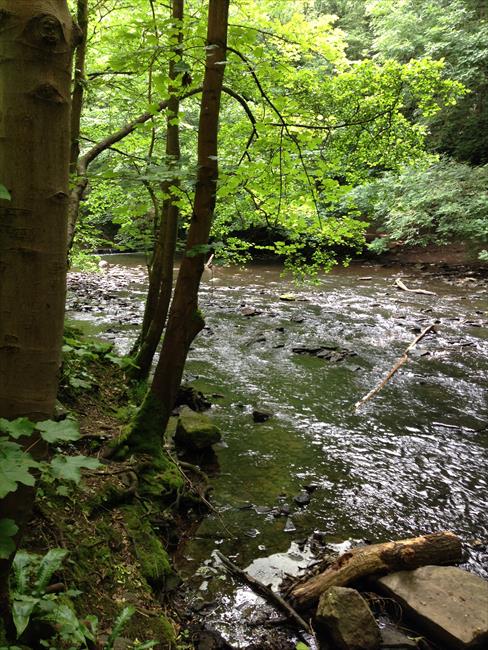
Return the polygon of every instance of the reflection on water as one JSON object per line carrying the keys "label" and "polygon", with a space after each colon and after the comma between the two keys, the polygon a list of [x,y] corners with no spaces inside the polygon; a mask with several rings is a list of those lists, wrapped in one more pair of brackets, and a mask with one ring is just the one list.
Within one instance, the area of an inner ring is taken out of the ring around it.
{"label": "reflection on water", "polygon": [[[487,539],[486,498],[488,335],[488,297],[482,281],[444,278],[372,266],[341,270],[323,278],[317,287],[296,287],[290,279],[282,279],[279,267],[251,266],[243,270],[215,268],[205,279],[200,301],[208,325],[193,346],[186,371],[191,382],[205,392],[218,394],[212,412],[223,432],[225,444],[218,451],[221,472],[213,481],[212,501],[219,513],[207,517],[187,551],[181,569],[191,575],[217,548],[243,567],[258,557],[286,551],[292,541],[302,539],[319,529],[331,543],[351,538],[380,541],[448,529],[460,534],[468,545],[470,567],[487,576],[483,546]],[[126,265],[114,274],[113,299],[99,303],[97,312],[83,312],[79,293],[71,297],[73,319],[85,320],[127,349],[140,317],[144,280],[142,268],[119,257],[108,261]],[[353,405],[382,378],[422,328],[437,322],[437,333],[428,335],[420,344],[413,358],[376,397],[356,413]],[[292,352],[297,346],[315,348],[327,345],[349,353],[337,362]],[[435,296],[402,292],[391,285],[399,273],[407,285],[435,291]],[[263,424],[254,424],[251,411],[257,407],[270,411],[274,416]],[[314,486],[309,504],[299,506],[293,499],[306,486]],[[294,293],[293,302],[278,299],[284,293]],[[214,579],[217,592],[223,583]]]}

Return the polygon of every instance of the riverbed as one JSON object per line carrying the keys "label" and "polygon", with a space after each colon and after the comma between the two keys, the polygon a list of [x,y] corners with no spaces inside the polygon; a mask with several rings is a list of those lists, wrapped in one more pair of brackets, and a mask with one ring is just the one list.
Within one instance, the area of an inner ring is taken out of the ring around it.
{"label": "riverbed", "polygon": [[[389,267],[363,264],[325,274],[316,285],[296,285],[278,266],[254,265],[242,269],[213,267],[204,277],[200,301],[207,325],[192,347],[186,373],[188,382],[211,396],[211,413],[223,432],[223,443],[216,448],[219,468],[212,480],[212,503],[215,510],[205,519],[180,558],[180,571],[190,579],[200,602],[209,604],[208,616],[215,628],[235,647],[250,648],[251,638],[238,621],[256,599],[224,577],[213,554],[217,548],[242,568],[261,558],[251,571],[270,583],[270,565],[285,572],[308,560],[311,537],[335,548],[353,542],[368,543],[450,529],[461,536],[467,549],[467,567],[488,578],[486,546],[488,527],[486,516],[488,424],[488,280],[477,272],[458,273],[431,267]],[[141,319],[146,279],[144,260],[139,256],[106,256],[109,266],[104,273],[90,277],[71,273],[68,317],[88,332],[112,340],[121,352],[128,352]],[[381,392],[356,411],[353,405],[379,382],[400,357],[409,343],[431,323],[436,329],[424,337],[406,363]],[[408,288],[423,288],[434,295],[402,291],[393,283],[399,277]],[[254,409],[271,415],[265,422],[255,423]]]}

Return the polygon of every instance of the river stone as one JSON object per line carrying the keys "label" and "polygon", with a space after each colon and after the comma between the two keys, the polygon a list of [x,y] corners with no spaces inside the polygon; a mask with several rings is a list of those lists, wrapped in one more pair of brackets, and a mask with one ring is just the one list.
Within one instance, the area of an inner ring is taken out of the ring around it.
{"label": "river stone", "polygon": [[320,629],[325,632],[324,640],[332,639],[334,650],[379,650],[381,641],[380,630],[366,602],[360,594],[354,589],[342,587],[331,587],[321,596],[317,610],[316,616]]}
{"label": "river stone", "polygon": [[417,642],[410,638],[397,628],[396,628],[389,625],[381,629],[381,637],[382,641],[381,646],[381,650],[409,650],[418,648]]}
{"label": "river stone", "polygon": [[488,582],[476,575],[455,567],[425,566],[412,571],[403,571],[390,574],[377,581],[382,591],[399,602],[406,613],[436,639],[443,643],[443,647],[456,649],[483,648],[488,640]]}
{"label": "river stone", "polygon": [[183,407],[180,412],[175,435],[175,442],[185,448],[196,449],[203,449],[221,441],[221,434],[219,429],[209,416],[201,413],[197,413],[187,407]]}

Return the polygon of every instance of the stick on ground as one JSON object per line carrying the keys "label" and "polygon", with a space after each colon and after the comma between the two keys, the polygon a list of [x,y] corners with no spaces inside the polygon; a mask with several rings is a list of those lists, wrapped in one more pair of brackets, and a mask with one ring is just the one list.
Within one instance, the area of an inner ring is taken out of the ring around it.
{"label": "stick on ground", "polygon": [[314,635],[312,628],[303,619],[283,598],[254,578],[249,575],[233,563],[218,550],[215,553],[226,569],[228,571],[253,590],[289,616],[303,629],[309,634]]}

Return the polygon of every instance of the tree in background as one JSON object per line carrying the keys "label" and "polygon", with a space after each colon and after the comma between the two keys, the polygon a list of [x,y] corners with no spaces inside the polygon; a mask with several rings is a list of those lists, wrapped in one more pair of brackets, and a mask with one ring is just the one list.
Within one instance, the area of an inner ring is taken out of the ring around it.
{"label": "tree in background", "polygon": [[206,62],[201,103],[198,137],[198,166],[193,211],[187,237],[185,254],[180,265],[162,348],[151,385],[133,424],[132,429],[126,441],[132,449],[160,455],[162,436],[170,416],[180,384],[187,355],[191,344],[204,325],[203,318],[198,308],[198,293],[215,206],[218,175],[218,132],[221,98],[227,51],[227,37],[229,0],[209,0],[208,27],[206,43]]}

